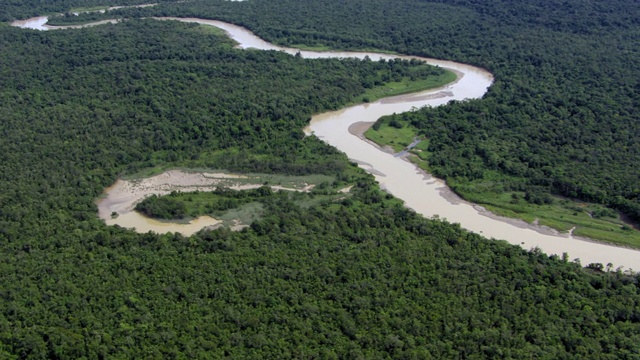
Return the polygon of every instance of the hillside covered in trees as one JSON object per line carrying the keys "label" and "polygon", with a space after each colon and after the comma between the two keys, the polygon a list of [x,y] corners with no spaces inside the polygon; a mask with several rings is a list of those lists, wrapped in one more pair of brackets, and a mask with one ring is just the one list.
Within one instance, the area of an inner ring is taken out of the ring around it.
{"label": "hillside covered in trees", "polygon": [[[369,84],[381,84],[410,70],[413,64],[347,60],[306,60],[275,52],[238,50],[218,31],[181,23],[138,20],[74,31],[39,32],[0,26],[0,154],[0,305],[0,357],[24,359],[123,358],[519,358],[637,358],[640,354],[640,294],[637,274],[620,271],[602,272],[606,266],[592,265],[588,270],[573,262],[482,238],[449,223],[421,218],[378,189],[373,180],[334,149],[301,131],[312,113],[341,106],[364,94]],[[106,225],[98,219],[94,199],[119,176],[150,168],[173,166],[287,174],[325,174],[354,185],[350,198],[303,207],[276,193],[262,200],[267,216],[238,233],[224,229],[201,232],[193,236],[142,234]],[[245,3],[198,3],[179,5],[185,7],[216,4],[233,16],[252,16],[243,8],[284,4],[253,2]],[[345,12],[337,1],[326,7],[338,20]],[[499,81],[488,98],[509,93]],[[483,101],[450,105],[463,112]],[[389,41],[374,43],[362,36],[363,46],[384,47]],[[436,41],[417,32],[416,41]],[[463,50],[451,46],[451,56]],[[293,22],[289,29],[305,29]]]}

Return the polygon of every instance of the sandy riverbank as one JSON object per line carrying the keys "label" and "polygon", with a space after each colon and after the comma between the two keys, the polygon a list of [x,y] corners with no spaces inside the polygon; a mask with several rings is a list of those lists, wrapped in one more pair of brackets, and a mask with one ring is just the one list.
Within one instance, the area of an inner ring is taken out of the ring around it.
{"label": "sandy riverbank", "polygon": [[[561,232],[553,228],[535,223],[529,223],[523,220],[496,215],[482,206],[463,199],[447,186],[445,181],[435,178],[430,174],[416,166],[416,171],[422,175],[424,180],[432,184],[441,185],[438,190],[441,197],[452,205],[460,205],[462,204],[473,207],[481,215],[493,220],[514,226],[518,228],[531,230],[543,235],[554,236],[583,241],[589,243],[596,244],[637,251],[637,249],[627,246],[605,242],[583,237],[573,235],[573,231],[575,227],[568,232]],[[391,154],[395,154],[395,150],[388,146],[381,146],[367,138],[364,134],[375,122],[357,122],[350,125],[348,129],[349,133],[370,144],[381,151]],[[410,159],[406,155],[399,158],[411,164]],[[385,176],[382,173],[373,171],[373,174]],[[365,165],[371,166],[369,163]]]}
{"label": "sandy riverbank", "polygon": [[[134,228],[139,232],[145,233],[149,231],[162,232],[178,232],[184,235],[190,235],[205,227],[218,225],[221,221],[207,216],[200,217],[187,224],[155,220],[143,216],[134,211],[136,204],[151,195],[166,195],[174,191],[183,192],[212,191],[219,187],[224,187],[236,190],[245,190],[258,188],[265,185],[257,177],[253,178],[245,175],[211,172],[189,172],[181,170],[169,170],[158,175],[146,178],[127,180],[118,180],[104,191],[103,196],[96,201],[99,211],[99,217],[109,225],[118,225],[129,228]],[[309,192],[315,185],[305,184],[299,187],[287,187],[276,185],[269,185],[274,190]],[[245,224],[237,224],[236,229],[241,229]]]}
{"label": "sandy riverbank", "polygon": [[[533,230],[541,234],[557,236],[571,237],[571,234],[563,234],[552,228],[540,225],[531,224],[522,220],[504,217],[495,214],[483,207],[477,204],[469,202],[463,199],[449,188],[443,180],[435,178],[431,175],[423,170],[416,167],[416,170],[423,175],[423,179],[435,183],[439,183],[442,185],[439,190],[440,196],[447,200],[450,204],[455,205],[465,204],[473,207],[481,214],[491,219],[503,222],[521,228]],[[370,122],[359,122],[351,124],[348,129],[349,133],[371,144],[380,150],[391,154],[395,154],[395,150],[388,146],[382,146],[368,139],[364,134],[374,123]],[[409,155],[399,156],[399,158],[410,163]]]}
{"label": "sandy riverbank", "polygon": [[484,208],[454,198],[444,183],[417,170],[413,164],[381,151],[368,142],[360,141],[348,132],[348,127],[355,122],[374,122],[381,116],[410,111],[423,106],[441,106],[452,100],[460,101],[481,98],[493,82],[493,75],[481,68],[450,61],[409,56],[360,52],[332,51],[327,52],[307,51],[277,46],[266,42],[242,27],[213,20],[173,18],[180,21],[193,22],[215,26],[225,30],[240,48],[251,48],[282,51],[294,55],[299,54],[304,58],[368,58],[372,60],[387,59],[416,59],[451,70],[458,71],[460,75],[456,82],[439,89],[398,96],[315,115],[305,130],[306,134],[313,134],[347,154],[351,160],[359,164],[374,175],[382,188],[405,201],[406,206],[427,217],[438,217],[459,224],[465,229],[482,234],[489,238],[502,239],[526,249],[537,248],[548,254],[562,255],[568,253],[571,259],[578,258],[585,264],[596,262],[636,268],[640,268],[640,251],[627,249],[572,237],[543,234],[526,223],[522,227],[511,223],[512,219],[493,218]]}

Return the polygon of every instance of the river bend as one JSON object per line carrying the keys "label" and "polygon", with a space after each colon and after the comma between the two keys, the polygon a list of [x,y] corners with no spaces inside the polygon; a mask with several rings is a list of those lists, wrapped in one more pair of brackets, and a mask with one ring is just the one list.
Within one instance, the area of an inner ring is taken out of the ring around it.
{"label": "river bend", "polygon": [[[460,224],[463,228],[483,235],[489,238],[502,239],[526,249],[539,248],[545,253],[561,256],[566,252],[570,259],[579,259],[583,265],[596,262],[604,264],[611,263],[616,267],[621,266],[627,269],[640,269],[640,251],[572,237],[568,234],[560,234],[548,228],[534,226],[522,221],[498,217],[489,213],[481,207],[464,201],[451,192],[445,183],[426,174],[414,165],[382,150],[378,147],[350,133],[349,128],[354,124],[364,122],[373,123],[381,116],[408,111],[425,106],[439,106],[453,100],[462,100],[482,97],[493,82],[493,76],[483,69],[455,62],[416,57],[373,53],[333,51],[321,52],[285,48],[266,42],[242,27],[218,21],[194,18],[161,18],[161,20],[175,20],[214,26],[223,29],[238,43],[238,47],[283,51],[293,55],[298,53],[305,58],[342,58],[351,57],[362,58],[366,56],[373,60],[398,58],[407,59],[415,58],[454,71],[459,75],[457,81],[441,88],[412,94],[385,98],[372,103],[353,106],[313,116],[305,132],[316,136],[346,153],[349,158],[374,175],[382,188],[405,202],[406,206],[427,217],[436,217]],[[42,30],[66,28],[46,25],[46,16],[11,23],[15,26]],[[75,27],[92,26],[98,24],[89,24]]]}

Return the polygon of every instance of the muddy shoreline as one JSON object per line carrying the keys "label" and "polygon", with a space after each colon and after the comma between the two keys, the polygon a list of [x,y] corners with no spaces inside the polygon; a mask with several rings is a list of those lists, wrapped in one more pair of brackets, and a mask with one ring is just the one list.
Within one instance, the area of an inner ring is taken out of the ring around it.
{"label": "muddy shoreline", "polygon": [[[194,22],[218,27],[227,32],[240,48],[254,48],[264,50],[277,50],[293,55],[299,54],[304,58],[368,58],[372,60],[389,59],[416,59],[457,72],[457,80],[441,88],[386,98],[365,104],[351,106],[338,110],[314,115],[305,131],[307,135],[313,134],[322,140],[344,152],[352,160],[374,175],[382,188],[405,202],[406,206],[427,217],[435,217],[459,224],[463,228],[483,235],[488,238],[501,239],[525,249],[538,248],[548,255],[568,253],[571,258],[579,258],[585,264],[597,262],[640,268],[640,251],[621,248],[608,243],[604,244],[589,239],[585,240],[560,234],[517,220],[495,216],[482,207],[463,201],[448,188],[444,182],[435,179],[404,159],[397,158],[366,141],[356,141],[349,130],[350,125],[357,122],[372,123],[381,116],[410,111],[425,106],[441,106],[452,100],[461,100],[482,98],[493,81],[493,75],[481,68],[450,61],[409,56],[361,52],[338,51],[320,52],[281,47],[268,43],[242,27],[218,21],[193,18],[172,18],[179,21]],[[353,128],[361,131],[364,126],[357,126]]]}
{"label": "muddy shoreline", "polygon": [[[253,182],[250,176],[220,172],[192,172],[181,170],[169,170],[154,176],[127,180],[119,179],[111,186],[105,189],[102,196],[96,200],[99,217],[109,225],[118,225],[128,228],[133,228],[138,232],[146,233],[147,231],[166,232],[179,232],[186,236],[190,235],[206,227],[214,227],[219,225],[222,221],[206,216],[202,216],[186,223],[160,220],[148,218],[134,211],[136,205],[145,198],[152,195],[163,196],[175,191],[180,192],[212,191],[219,187],[223,187],[235,190],[243,190],[254,189],[262,187],[263,183]],[[292,191],[309,192],[315,186],[306,183],[299,187],[287,187],[279,185],[269,185],[274,191]],[[246,224],[238,224],[231,229],[242,229]]]}
{"label": "muddy shoreline", "polygon": [[[440,191],[440,196],[447,200],[452,205],[466,204],[473,207],[482,215],[493,220],[502,222],[519,228],[532,230],[543,235],[555,236],[574,239],[591,243],[615,247],[637,251],[639,249],[629,246],[572,235],[572,231],[568,232],[562,232],[547,226],[528,223],[524,220],[506,217],[495,214],[478,204],[467,201],[462,198],[447,186],[445,181],[434,177],[430,174],[416,166],[416,171],[422,175],[424,180],[442,184]],[[357,122],[350,125],[348,129],[349,133],[370,144],[383,152],[395,155],[395,150],[388,146],[382,146],[368,139],[364,134],[375,122]],[[415,166],[406,155],[398,157]]]}
{"label": "muddy shoreline", "polygon": [[[560,232],[552,228],[546,226],[531,224],[519,219],[510,218],[497,215],[491,212],[482,206],[465,200],[448,187],[445,181],[434,177],[430,174],[416,166],[416,171],[422,175],[424,180],[442,184],[440,191],[440,195],[453,205],[466,204],[472,206],[481,214],[493,220],[504,222],[516,227],[529,229],[545,235],[567,237],[571,237],[569,234]],[[395,150],[388,146],[381,146],[365,137],[364,133],[375,123],[372,122],[357,122],[348,127],[349,133],[374,146],[384,152],[395,155]],[[407,154],[399,158],[414,165],[410,160]],[[600,243],[609,244],[602,242]]]}

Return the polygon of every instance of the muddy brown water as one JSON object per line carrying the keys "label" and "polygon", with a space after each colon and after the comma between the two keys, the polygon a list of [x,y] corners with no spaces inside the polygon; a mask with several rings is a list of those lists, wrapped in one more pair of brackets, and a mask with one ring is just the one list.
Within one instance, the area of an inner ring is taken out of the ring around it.
{"label": "muddy brown water", "polygon": [[[462,100],[482,97],[493,82],[493,76],[483,69],[451,61],[365,52],[328,51],[322,52],[286,48],[268,43],[242,27],[218,21],[194,18],[160,18],[160,20],[176,20],[214,26],[223,29],[238,43],[238,47],[282,51],[292,55],[299,53],[303,58],[344,58],[349,57],[377,59],[418,59],[456,72],[459,76],[456,81],[442,88],[382,99],[372,103],[358,105],[315,115],[305,131],[308,135],[312,134],[343,151],[363,168],[373,174],[382,188],[405,202],[406,206],[427,217],[435,217],[459,224],[466,229],[483,235],[489,238],[502,239],[528,250],[537,247],[548,255],[568,253],[569,259],[579,259],[583,265],[595,262],[604,264],[611,263],[616,267],[621,266],[627,269],[640,269],[640,251],[572,237],[568,234],[560,234],[549,228],[531,225],[523,221],[499,217],[494,215],[477,205],[466,202],[451,192],[443,181],[433,178],[402,158],[396,157],[349,132],[349,126],[360,122],[373,123],[381,116],[409,111],[425,106],[437,106],[445,104],[452,100]],[[46,16],[11,23],[15,26],[45,30],[54,28],[46,26]],[[141,223],[147,224],[149,219],[136,219],[129,211],[114,219],[106,219],[107,223],[115,223],[120,218],[131,225]],[[164,232],[167,227],[166,223],[151,225],[150,230]],[[198,224],[193,227],[213,225],[217,221],[213,219],[208,223]]]}

